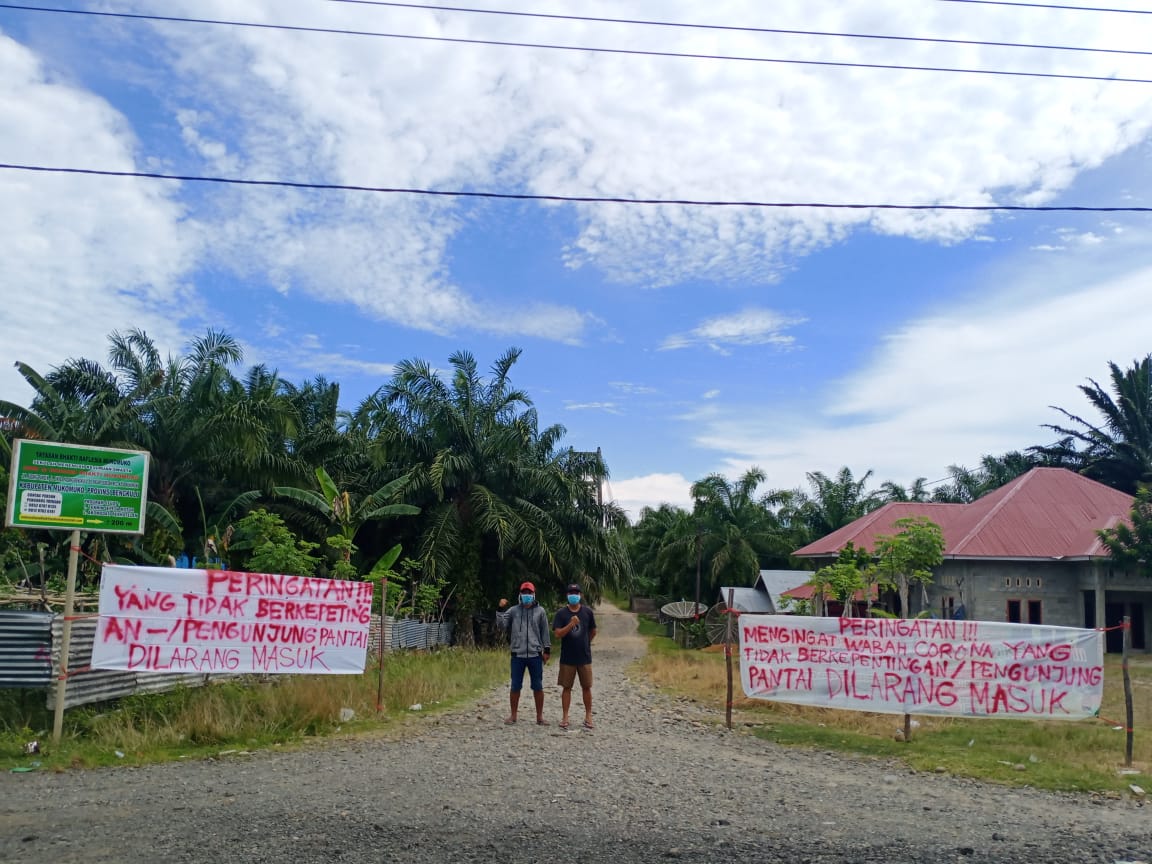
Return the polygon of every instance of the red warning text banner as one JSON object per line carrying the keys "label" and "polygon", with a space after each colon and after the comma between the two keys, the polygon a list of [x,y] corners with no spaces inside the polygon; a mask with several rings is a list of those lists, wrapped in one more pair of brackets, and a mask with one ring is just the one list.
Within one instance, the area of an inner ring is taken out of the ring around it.
{"label": "red warning text banner", "polygon": [[104,565],[101,578],[98,625],[93,648],[92,668],[151,672],[230,673],[360,674],[364,670],[371,612],[372,583],[267,574]]}
{"label": "red warning text banner", "polygon": [[872,712],[972,717],[1078,719],[1097,715],[1103,689],[1103,633],[1092,630],[991,622],[743,615],[738,618],[740,665],[743,688],[749,697],[799,704]]}

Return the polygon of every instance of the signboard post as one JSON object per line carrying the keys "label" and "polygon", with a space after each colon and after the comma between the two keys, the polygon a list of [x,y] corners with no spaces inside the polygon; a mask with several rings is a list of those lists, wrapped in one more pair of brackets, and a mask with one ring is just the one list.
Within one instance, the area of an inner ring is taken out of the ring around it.
{"label": "signboard post", "polygon": [[18,439],[13,442],[10,481],[5,523],[9,527],[71,531],[60,661],[53,729],[53,743],[59,743],[62,733],[76,581],[81,530],[92,532],[142,534],[144,529],[149,459],[148,452]]}

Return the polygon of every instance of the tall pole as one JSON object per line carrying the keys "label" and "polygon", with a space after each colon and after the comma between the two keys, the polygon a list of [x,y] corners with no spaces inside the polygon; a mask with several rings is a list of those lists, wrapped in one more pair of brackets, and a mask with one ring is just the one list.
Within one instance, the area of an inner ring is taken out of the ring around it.
{"label": "tall pole", "polygon": [[80,530],[76,529],[71,532],[62,635],[60,654],[59,673],[57,681],[53,729],[53,744],[58,745],[61,739],[65,706],[72,625],[74,613],[74,602],[80,542]]}
{"label": "tall pole", "polygon": [[695,590],[694,621],[699,619],[700,596],[701,588],[701,567],[702,547],[701,529],[697,524],[696,535],[696,585]]}

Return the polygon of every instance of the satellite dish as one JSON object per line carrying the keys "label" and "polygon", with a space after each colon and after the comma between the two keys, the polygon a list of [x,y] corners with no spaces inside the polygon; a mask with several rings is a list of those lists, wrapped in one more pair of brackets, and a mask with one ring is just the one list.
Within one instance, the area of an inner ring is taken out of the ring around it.
{"label": "satellite dish", "polygon": [[675,620],[691,620],[699,616],[704,616],[709,608],[703,603],[698,604],[691,601],[677,601],[663,605],[660,610],[662,616]]}
{"label": "satellite dish", "polygon": [[728,615],[726,602],[721,601],[711,607],[705,617],[705,628],[710,644],[714,645],[723,643],[725,639]]}

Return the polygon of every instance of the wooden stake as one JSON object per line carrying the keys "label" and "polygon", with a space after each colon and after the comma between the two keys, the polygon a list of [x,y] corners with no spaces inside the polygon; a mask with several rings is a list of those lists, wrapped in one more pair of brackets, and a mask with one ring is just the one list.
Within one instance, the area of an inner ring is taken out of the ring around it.
{"label": "wooden stake", "polygon": [[734,611],[734,589],[729,588],[727,600],[727,617],[725,633],[725,653],[727,673],[726,722],[727,729],[732,729],[733,685],[732,654],[731,648]]}
{"label": "wooden stake", "polygon": [[1123,634],[1122,667],[1123,683],[1126,707],[1126,739],[1125,762],[1126,767],[1131,767],[1133,760],[1134,717],[1133,704],[1133,697],[1129,669],[1129,658],[1131,638],[1131,620],[1129,616],[1125,616],[1123,620]]}
{"label": "wooden stake", "polygon": [[382,696],[384,681],[384,657],[386,649],[386,632],[387,594],[388,580],[386,574],[381,581],[381,589],[382,593],[381,604],[379,656],[378,681],[378,688],[376,704],[377,714],[383,710]]}
{"label": "wooden stake", "polygon": [[61,739],[65,706],[72,624],[80,542],[80,530],[75,528],[71,533],[60,657],[60,669],[57,681],[52,740],[54,745],[58,745]]}

